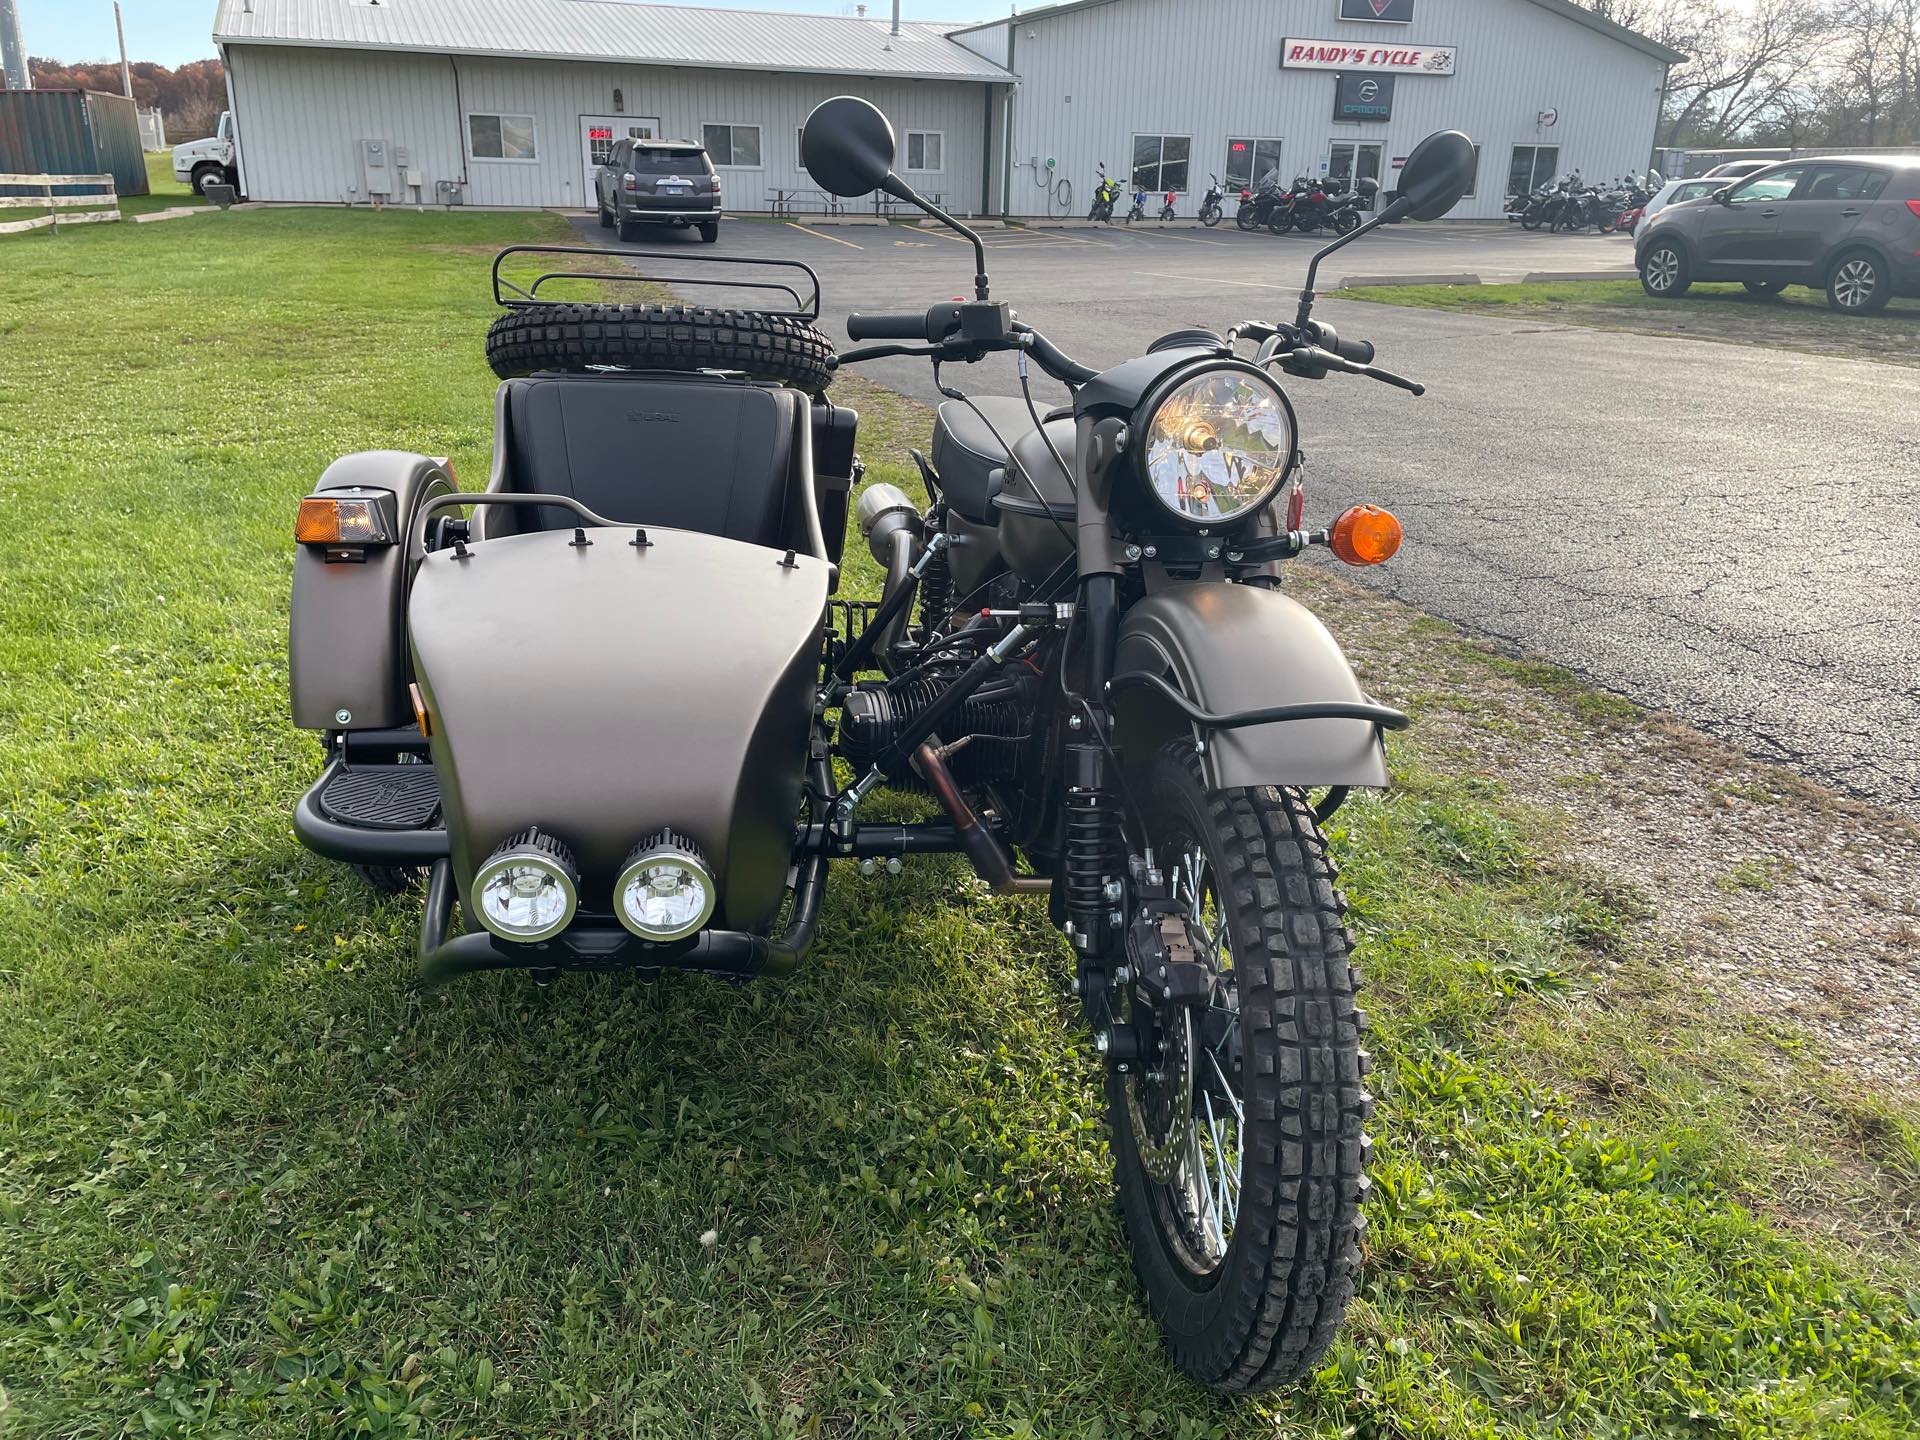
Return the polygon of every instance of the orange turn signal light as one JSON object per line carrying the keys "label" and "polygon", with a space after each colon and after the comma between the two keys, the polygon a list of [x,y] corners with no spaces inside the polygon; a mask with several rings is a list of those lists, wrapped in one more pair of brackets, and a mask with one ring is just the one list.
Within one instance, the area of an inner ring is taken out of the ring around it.
{"label": "orange turn signal light", "polygon": [[327,494],[302,498],[296,517],[295,538],[298,543],[337,546],[389,545],[394,543],[393,527],[389,519],[392,498],[388,492],[362,492],[358,494]]}
{"label": "orange turn signal light", "polygon": [[418,726],[423,736],[431,738],[433,732],[430,713],[427,708],[423,695],[417,683],[409,683],[410,698]]}
{"label": "orange turn signal light", "polygon": [[1403,535],[1401,524],[1390,512],[1370,504],[1351,507],[1340,515],[1332,528],[1329,545],[1335,555],[1349,565],[1377,565],[1392,557],[1401,546]]}

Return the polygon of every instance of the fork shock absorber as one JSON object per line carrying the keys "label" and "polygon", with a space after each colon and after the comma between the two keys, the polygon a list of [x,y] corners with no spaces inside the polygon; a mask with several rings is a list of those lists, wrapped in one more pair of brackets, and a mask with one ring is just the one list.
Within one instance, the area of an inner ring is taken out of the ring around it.
{"label": "fork shock absorber", "polygon": [[[1075,951],[1087,959],[1105,956],[1117,931],[1110,915],[1121,910],[1125,845],[1112,788],[1121,778],[1110,774],[1106,743],[1098,728],[1107,725],[1104,706],[1086,705],[1068,719],[1069,740],[1064,749],[1065,802],[1062,865],[1067,915]],[[1083,586],[1083,612],[1087,637],[1086,661],[1088,693],[1103,697],[1112,671],[1118,624],[1117,577],[1110,575],[1089,576]]]}
{"label": "fork shock absorber", "polygon": [[1104,955],[1113,933],[1110,913],[1118,910],[1118,896],[1110,889],[1119,878],[1123,846],[1112,796],[1107,789],[1106,756],[1097,741],[1070,743],[1065,750],[1066,791],[1062,861],[1066,911],[1074,949],[1084,957]]}

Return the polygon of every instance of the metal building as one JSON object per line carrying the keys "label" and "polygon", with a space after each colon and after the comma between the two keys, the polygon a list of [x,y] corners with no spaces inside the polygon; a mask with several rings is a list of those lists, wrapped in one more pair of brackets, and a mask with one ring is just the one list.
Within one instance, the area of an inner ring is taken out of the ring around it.
{"label": "metal building", "polygon": [[252,200],[333,202],[458,200],[469,205],[584,208],[592,205],[592,167],[621,136],[706,140],[730,210],[769,210],[778,193],[815,192],[798,159],[798,129],[819,100],[856,90],[884,108],[919,164],[912,181],[958,209],[976,212],[991,202],[982,132],[999,91],[1011,78],[999,66],[947,38],[942,27],[874,19],[757,13],[594,0],[222,0],[214,32],[228,73],[244,191]]}
{"label": "metal building", "polygon": [[1508,194],[1576,168],[1592,181],[1647,167],[1668,66],[1685,57],[1566,0],[1076,0],[955,32],[954,38],[1020,76],[1006,103],[997,208],[1021,217],[1085,211],[1098,164],[1147,190],[1199,195],[1217,173],[1231,194],[1267,172],[1372,176],[1391,189],[1393,167],[1423,135],[1442,128],[1464,129],[1481,149],[1477,187],[1453,214],[1459,218],[1498,217]]}
{"label": "metal building", "polygon": [[1425,132],[1464,128],[1483,149],[1477,188],[1456,215],[1498,217],[1506,194],[1575,168],[1598,180],[1648,164],[1670,50],[1565,0],[1074,0],[983,25],[894,24],[885,14],[813,16],[581,0],[221,0],[214,36],[227,66],[245,190],[253,200],[586,207],[593,163],[622,135],[705,140],[721,173],[728,210],[817,209],[821,198],[799,165],[797,130],[814,103],[838,92],[866,95],[889,115],[900,138],[901,166],[915,186],[955,211],[1034,217],[1085,213],[1097,166],[1150,191],[1175,190],[1187,214],[1214,173],[1233,191],[1269,172],[1374,176],[1390,189],[1393,166]]}

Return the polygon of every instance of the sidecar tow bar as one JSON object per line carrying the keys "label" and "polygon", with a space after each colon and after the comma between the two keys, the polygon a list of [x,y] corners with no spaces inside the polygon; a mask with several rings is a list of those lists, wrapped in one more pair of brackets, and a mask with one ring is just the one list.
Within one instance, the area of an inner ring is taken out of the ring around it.
{"label": "sidecar tow bar", "polygon": [[1192,723],[1210,729],[1237,729],[1262,724],[1315,719],[1349,719],[1369,721],[1383,729],[1397,731],[1409,728],[1413,722],[1407,714],[1391,707],[1371,702],[1341,701],[1304,702],[1218,714],[1203,709],[1160,676],[1143,670],[1116,675],[1109,683],[1110,691],[1138,688],[1152,689],[1169,701]]}

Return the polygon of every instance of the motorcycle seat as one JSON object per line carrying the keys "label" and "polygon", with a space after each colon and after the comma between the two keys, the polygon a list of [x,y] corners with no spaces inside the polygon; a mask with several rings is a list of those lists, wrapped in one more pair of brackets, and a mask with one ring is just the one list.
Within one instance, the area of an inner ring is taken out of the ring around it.
{"label": "motorcycle seat", "polygon": [[[797,391],[708,376],[671,374],[538,374],[503,382],[498,411],[494,491],[565,494],[615,523],[685,529],[776,549],[790,544],[788,517],[796,432],[806,420],[805,399]],[[487,511],[486,535],[573,528],[580,520],[560,507],[512,507]]]}
{"label": "motorcycle seat", "polygon": [[997,518],[993,501],[998,475],[1008,463],[1009,454],[999,441],[1013,447],[1024,436],[1035,431],[1034,420],[1023,399],[1010,397],[981,397],[974,400],[985,420],[968,404],[956,400],[943,403],[937,411],[931,457],[951,509],[975,525],[993,526]]}

